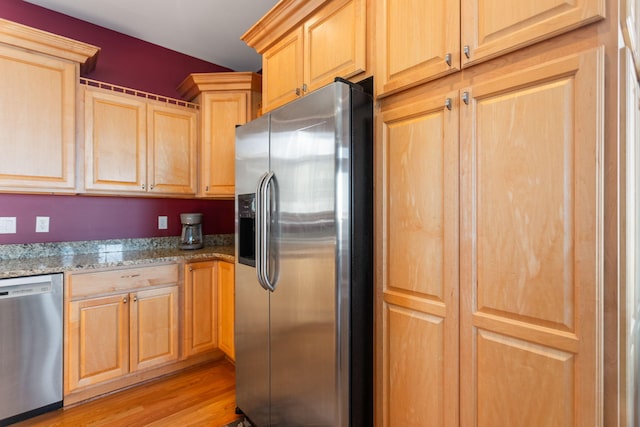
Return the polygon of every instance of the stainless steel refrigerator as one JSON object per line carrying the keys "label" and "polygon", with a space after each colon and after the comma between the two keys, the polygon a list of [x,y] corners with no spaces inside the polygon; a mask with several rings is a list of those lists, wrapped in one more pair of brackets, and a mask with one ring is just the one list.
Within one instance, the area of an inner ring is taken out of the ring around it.
{"label": "stainless steel refrigerator", "polygon": [[338,80],[236,129],[236,290],[235,325],[237,406],[255,426],[373,426],[373,172],[372,99],[361,86]]}

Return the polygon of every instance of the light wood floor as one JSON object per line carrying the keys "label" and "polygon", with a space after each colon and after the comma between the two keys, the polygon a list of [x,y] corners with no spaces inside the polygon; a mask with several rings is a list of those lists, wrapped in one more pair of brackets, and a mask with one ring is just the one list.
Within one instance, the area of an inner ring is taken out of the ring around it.
{"label": "light wood floor", "polygon": [[195,426],[220,427],[237,419],[235,412],[235,372],[232,364],[225,359],[197,367],[132,388],[68,408],[61,409],[14,425],[14,427],[85,426],[97,427],[102,426],[116,427],[151,426],[169,426],[174,427]]}

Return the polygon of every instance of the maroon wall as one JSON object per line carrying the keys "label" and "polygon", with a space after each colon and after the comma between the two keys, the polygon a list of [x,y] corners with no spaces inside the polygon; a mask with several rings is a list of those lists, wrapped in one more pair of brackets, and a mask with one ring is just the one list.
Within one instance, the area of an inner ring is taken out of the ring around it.
{"label": "maroon wall", "polygon": [[83,21],[19,0],[0,0],[0,18],[6,19],[97,46],[101,48],[98,58],[96,69],[85,77],[175,98],[181,98],[175,88],[192,72],[207,72],[232,71],[227,68],[189,56]]}
{"label": "maroon wall", "polygon": [[[187,212],[203,212],[203,234],[224,234],[233,233],[233,202],[191,199],[187,200],[144,198],[101,197],[86,196],[50,196],[10,194],[0,196],[0,216],[17,217],[17,234],[0,234],[0,244],[70,241],[149,237],[179,236],[181,229],[179,214]],[[49,233],[35,233],[35,216],[50,216]],[[168,229],[158,230],[158,215],[168,216]]]}
{"label": "maroon wall", "polygon": [[[17,217],[17,234],[0,234],[0,244],[87,240],[121,238],[152,237],[180,235],[179,212],[203,212],[203,230],[205,234],[233,233],[233,201],[216,201],[173,199],[100,197],[0,194],[0,216]],[[101,47],[96,69],[85,77],[172,97],[180,97],[175,88],[191,72],[207,72],[228,71],[228,69],[167,49],[19,0],[0,0],[0,17]],[[35,216],[50,216],[50,233],[35,233]],[[168,215],[169,230],[157,230],[157,219],[158,215]]]}

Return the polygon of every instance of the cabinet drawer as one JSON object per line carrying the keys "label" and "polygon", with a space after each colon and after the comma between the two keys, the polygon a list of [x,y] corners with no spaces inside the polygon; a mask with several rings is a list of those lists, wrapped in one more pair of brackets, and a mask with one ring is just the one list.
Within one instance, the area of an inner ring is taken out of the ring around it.
{"label": "cabinet drawer", "polygon": [[71,298],[85,297],[100,294],[106,294],[115,293],[153,286],[178,283],[178,264],[169,264],[104,271],[74,274],[70,275],[70,294]]}

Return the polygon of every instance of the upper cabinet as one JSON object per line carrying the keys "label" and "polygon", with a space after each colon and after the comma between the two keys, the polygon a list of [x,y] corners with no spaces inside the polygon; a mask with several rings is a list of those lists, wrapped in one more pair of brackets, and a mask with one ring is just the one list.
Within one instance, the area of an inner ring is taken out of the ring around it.
{"label": "upper cabinet", "polygon": [[510,0],[492,0],[481,2],[477,0],[463,0],[459,3],[440,0],[418,1],[378,0],[379,11],[375,43],[379,48],[377,91],[379,95],[390,94],[440,77],[453,71],[473,65],[571,30],[604,17],[604,0],[576,0],[570,3],[556,0],[544,0],[532,2],[514,2]]}
{"label": "upper cabinet", "polygon": [[95,64],[99,48],[8,21],[0,19],[0,97],[3,101],[0,105],[0,147],[0,190],[18,192],[76,192],[75,146],[76,83],[81,69],[90,71]]}
{"label": "upper cabinet", "polygon": [[263,56],[263,112],[271,110],[333,81],[335,77],[359,80],[371,74],[367,69],[368,31],[367,19],[368,13],[372,13],[368,0],[336,0],[332,1],[320,0],[301,2],[286,0],[280,2],[246,33],[241,38]]}
{"label": "upper cabinet", "polygon": [[[194,195],[196,191],[196,175],[197,113],[196,106],[182,101],[178,103],[159,101],[140,96],[138,92],[101,84],[93,81],[85,81],[89,84],[84,87],[84,117],[85,191],[89,193],[140,193],[150,195]],[[108,86],[108,90],[95,86]]]}
{"label": "upper cabinet", "polygon": [[200,104],[201,129],[199,153],[199,175],[198,196],[214,198],[233,198],[235,193],[235,128],[257,117],[261,98],[261,79],[259,74],[247,72],[230,72],[226,73],[199,73],[188,76],[177,89],[184,97]]}

